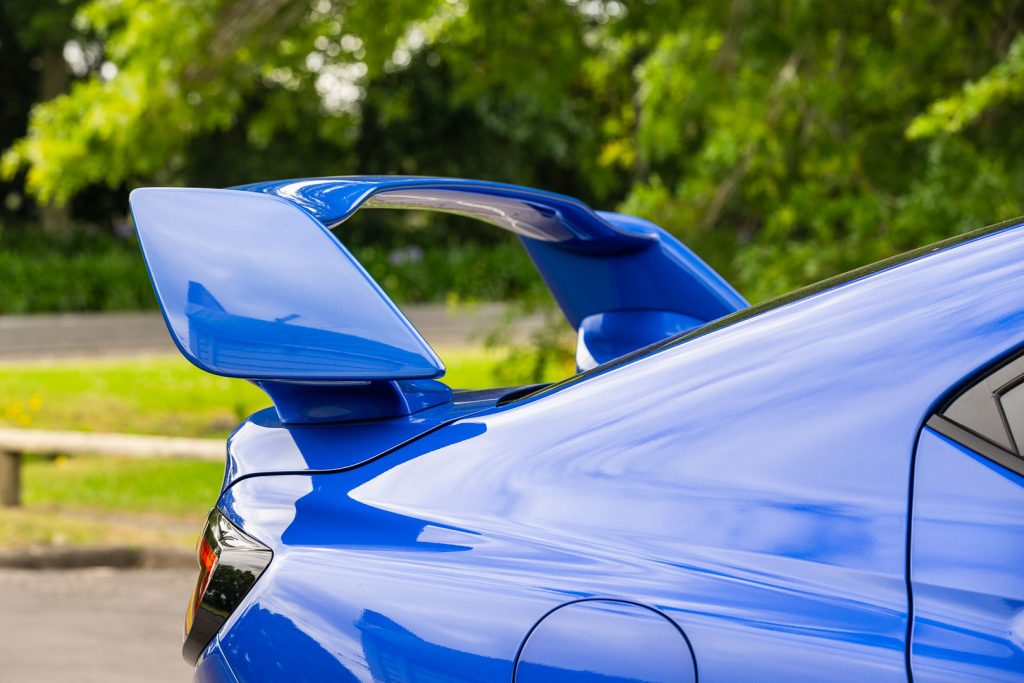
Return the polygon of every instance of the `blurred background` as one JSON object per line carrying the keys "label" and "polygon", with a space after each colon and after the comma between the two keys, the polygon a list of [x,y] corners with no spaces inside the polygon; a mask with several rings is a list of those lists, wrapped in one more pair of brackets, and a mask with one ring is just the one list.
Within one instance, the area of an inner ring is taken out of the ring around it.
{"label": "blurred background", "polygon": [[[650,219],[680,237],[753,302],[923,244],[1024,213],[1024,133],[1018,121],[1024,95],[1024,1],[866,0],[848,4],[792,0],[253,0],[0,0],[0,429],[119,433],[222,439],[241,418],[269,402],[246,383],[205,376],[174,355],[165,339],[127,212],[127,193],[144,185],[227,186],[266,179],[343,174],[404,174],[461,176],[530,185],[579,197],[596,208],[620,210]],[[529,262],[513,237],[454,217],[380,211],[359,213],[337,233],[443,353],[452,384],[467,387],[538,381],[571,374],[571,347]],[[53,548],[190,548],[219,487],[222,464],[210,460],[84,457],[73,448],[22,448],[20,504],[0,509],[0,564],[16,565]],[[95,588],[68,599],[66,573],[0,572],[0,606],[19,604],[21,623],[0,607],[1,657],[36,673],[61,661],[33,661],[34,628],[56,629],[39,605],[82,604],[141,578],[93,576]],[[193,572],[188,568],[154,579],[153,605],[169,604],[154,631],[135,625],[159,660],[183,680],[175,636]],[[103,659],[65,660],[79,674]]]}

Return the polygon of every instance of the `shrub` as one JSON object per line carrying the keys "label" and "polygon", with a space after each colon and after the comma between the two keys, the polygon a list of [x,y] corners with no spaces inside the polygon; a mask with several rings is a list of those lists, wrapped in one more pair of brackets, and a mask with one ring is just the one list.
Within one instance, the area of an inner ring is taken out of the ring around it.
{"label": "shrub", "polygon": [[[148,276],[135,239],[81,229],[62,239],[47,238],[37,231],[19,230],[0,231],[0,314],[145,310],[157,307]],[[354,245],[353,252],[389,295],[399,303],[444,302],[453,298],[484,301],[535,298],[546,291],[520,245],[512,240],[494,243],[408,244],[400,246]]]}

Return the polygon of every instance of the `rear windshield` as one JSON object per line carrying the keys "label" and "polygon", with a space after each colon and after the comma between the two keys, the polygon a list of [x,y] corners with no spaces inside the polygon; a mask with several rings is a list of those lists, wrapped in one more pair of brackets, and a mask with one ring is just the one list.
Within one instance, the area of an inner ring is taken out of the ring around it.
{"label": "rear windshield", "polygon": [[657,342],[535,391],[516,396],[514,400],[501,403],[520,401],[539,396],[586,379],[641,358],[675,346],[793,302],[918,258],[1002,230],[1024,224],[1024,216],[975,230],[896,255],[824,280],[756,305],[745,308],[701,326]]}

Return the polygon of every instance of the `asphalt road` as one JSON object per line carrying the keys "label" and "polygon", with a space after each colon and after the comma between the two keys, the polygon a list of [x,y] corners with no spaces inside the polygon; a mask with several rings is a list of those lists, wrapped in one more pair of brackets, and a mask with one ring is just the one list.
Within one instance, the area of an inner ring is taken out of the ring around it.
{"label": "asphalt road", "polygon": [[63,681],[115,683],[119,682],[182,683],[191,679],[191,669],[180,657],[182,618],[196,574],[190,570],[136,570],[86,569],[82,570],[0,570],[0,679],[6,683],[45,683]]}
{"label": "asphalt road", "polygon": [[[10,361],[70,357],[119,356],[176,353],[160,313],[85,313],[81,314],[49,314],[0,316],[0,360]],[[404,312],[431,345],[441,348],[450,348],[483,342],[484,336],[501,322],[506,309],[501,303],[484,303],[450,309],[443,305],[414,305],[403,307]],[[519,320],[515,326],[515,334],[524,336],[541,325],[540,318],[533,317]]]}

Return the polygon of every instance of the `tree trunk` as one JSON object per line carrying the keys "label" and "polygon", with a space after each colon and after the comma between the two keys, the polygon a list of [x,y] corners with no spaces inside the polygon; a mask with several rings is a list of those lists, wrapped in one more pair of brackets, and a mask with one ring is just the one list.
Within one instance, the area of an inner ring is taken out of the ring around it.
{"label": "tree trunk", "polygon": [[[62,94],[66,91],[69,79],[67,65],[63,56],[63,46],[59,44],[45,44],[40,54],[41,64],[38,102],[45,102]],[[64,235],[70,230],[71,222],[70,211],[66,204],[57,204],[52,201],[39,205],[40,224],[43,231],[50,235]]]}

